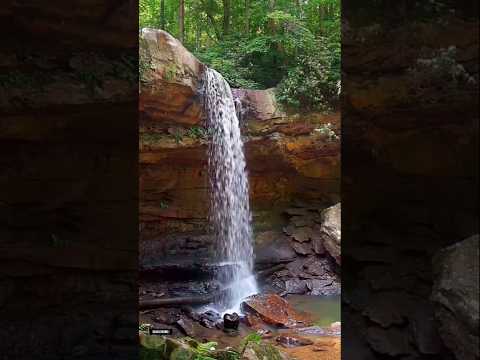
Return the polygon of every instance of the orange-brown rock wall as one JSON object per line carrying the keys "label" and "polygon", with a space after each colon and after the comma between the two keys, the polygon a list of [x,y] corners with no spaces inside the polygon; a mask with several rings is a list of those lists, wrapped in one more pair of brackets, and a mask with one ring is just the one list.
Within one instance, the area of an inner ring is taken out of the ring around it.
{"label": "orange-brown rock wall", "polygon": [[[155,242],[159,248],[168,243],[168,238],[175,234],[206,232],[208,209],[207,151],[208,139],[207,129],[203,127],[203,113],[201,105],[201,79],[204,66],[175,39],[165,32],[144,28],[140,38],[141,57],[148,66],[141,75],[139,144],[140,154],[140,237],[142,244],[149,241]],[[281,208],[286,206],[293,200],[339,202],[340,154],[340,114],[287,114],[275,100],[274,89],[256,90],[233,89],[234,96],[241,101],[245,110],[245,118],[241,120],[250,185],[250,197],[254,215],[254,225],[266,228],[279,225]]]}

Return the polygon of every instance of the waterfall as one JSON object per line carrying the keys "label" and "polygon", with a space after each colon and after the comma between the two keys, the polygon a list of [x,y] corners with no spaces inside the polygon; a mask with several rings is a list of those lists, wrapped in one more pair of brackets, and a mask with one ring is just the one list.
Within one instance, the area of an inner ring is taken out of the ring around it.
{"label": "waterfall", "polygon": [[253,274],[253,239],[251,225],[251,214],[249,204],[249,189],[243,145],[235,104],[229,84],[219,73],[212,69],[206,68],[204,75],[204,100],[207,118],[207,126],[211,137],[208,147],[208,167],[210,198],[210,210],[209,217],[211,226],[216,239],[216,251],[217,259],[224,263],[218,275],[218,279],[226,289],[218,308],[222,313],[235,311],[239,313],[241,301],[246,297],[258,292],[255,278]]}

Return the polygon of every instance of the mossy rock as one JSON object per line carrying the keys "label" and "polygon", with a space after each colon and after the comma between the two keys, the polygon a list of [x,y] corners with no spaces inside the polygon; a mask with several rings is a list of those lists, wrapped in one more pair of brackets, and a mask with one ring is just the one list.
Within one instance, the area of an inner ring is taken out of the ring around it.
{"label": "mossy rock", "polygon": [[193,360],[195,357],[195,352],[189,347],[182,344],[182,345],[173,350],[173,351],[170,355],[169,360]]}
{"label": "mossy rock", "polygon": [[140,356],[140,360],[168,360],[165,356],[164,352],[162,350],[154,349],[147,348],[143,346],[140,346],[140,352],[139,350]]}
{"label": "mossy rock", "polygon": [[241,359],[244,360],[289,360],[288,356],[271,344],[265,343],[260,343],[250,342],[246,347],[242,355]]}
{"label": "mossy rock", "polygon": [[212,357],[218,360],[237,360],[241,357],[240,356],[239,352],[230,348],[231,349],[227,349],[217,350],[212,354]]}
{"label": "mossy rock", "polygon": [[165,338],[156,336],[151,336],[143,334],[140,334],[140,360],[168,360],[168,355],[166,355],[166,342]]}
{"label": "mossy rock", "polygon": [[165,351],[166,345],[166,340],[164,337],[158,336],[153,336],[144,334],[140,334],[140,345],[147,349],[158,350],[160,350]]}
{"label": "mossy rock", "polygon": [[142,335],[140,337],[141,348],[140,352],[142,360],[192,360],[195,356],[195,351],[190,347],[194,345],[194,340],[188,339],[184,340],[180,339],[167,338],[159,336]]}

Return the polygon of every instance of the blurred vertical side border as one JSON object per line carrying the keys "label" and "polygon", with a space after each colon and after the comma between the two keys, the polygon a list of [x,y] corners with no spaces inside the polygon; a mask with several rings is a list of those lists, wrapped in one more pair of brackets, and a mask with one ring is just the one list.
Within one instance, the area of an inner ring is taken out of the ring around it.
{"label": "blurred vertical side border", "polygon": [[0,6],[0,28],[2,35],[0,54],[0,336],[0,359],[135,359],[138,355],[137,287],[138,189],[138,2],[127,0],[18,1],[4,0]]}
{"label": "blurred vertical side border", "polygon": [[478,55],[478,1],[356,1],[344,0],[342,4],[342,320],[342,360],[391,359],[479,359],[478,240]]}

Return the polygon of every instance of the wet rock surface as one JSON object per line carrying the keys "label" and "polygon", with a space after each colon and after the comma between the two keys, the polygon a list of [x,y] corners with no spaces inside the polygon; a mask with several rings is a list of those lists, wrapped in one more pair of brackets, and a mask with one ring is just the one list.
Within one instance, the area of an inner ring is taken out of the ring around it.
{"label": "wet rock surface", "polygon": [[277,336],[275,340],[281,345],[286,348],[302,346],[311,345],[313,344],[313,341],[309,339],[297,336],[289,336],[284,335],[280,336]]}
{"label": "wet rock surface", "polygon": [[225,329],[231,329],[235,330],[238,329],[240,318],[238,314],[237,313],[233,313],[231,314],[225,314],[223,318],[223,325]]}
{"label": "wet rock surface", "polygon": [[432,293],[432,299],[435,305],[435,315],[440,324],[440,334],[444,342],[453,352],[457,359],[473,360],[479,358],[479,236],[475,235],[452,246],[439,251],[433,259],[435,281]]}
{"label": "wet rock surface", "polygon": [[[338,295],[340,291],[340,270],[335,258],[325,251],[324,241],[334,241],[332,252],[340,262],[339,244],[341,235],[340,228],[335,226],[340,224],[340,202],[336,205],[328,208],[319,206],[302,204],[296,207],[287,208],[284,212],[289,219],[287,225],[283,227],[283,234],[276,234],[282,241],[272,242],[270,246],[273,250],[278,242],[284,249],[287,241],[290,245],[290,251],[297,255],[288,262],[284,262],[286,267],[275,272],[265,280],[280,294]],[[327,238],[333,234],[335,235],[335,240]],[[327,216],[321,217],[326,212]],[[279,264],[285,261],[278,261]]]}
{"label": "wet rock surface", "polygon": [[[173,332],[170,337],[149,336],[141,332],[141,341],[142,347],[160,349],[164,353],[170,354],[174,351],[187,355],[202,343],[206,344],[210,343],[215,348],[211,353],[223,359],[229,352],[234,351],[243,356],[254,359],[258,356],[260,360],[283,359],[287,357],[284,352],[296,349],[303,349],[300,357],[292,357],[300,359],[339,359],[338,349],[340,332],[340,323],[334,323],[329,326],[307,326],[310,322],[303,319],[310,317],[293,309],[289,303],[275,294],[253,296],[251,307],[245,308],[245,315],[237,318],[235,314],[224,315],[223,320],[220,314],[212,310],[195,309],[189,306],[170,308],[161,308],[145,311],[140,314],[140,323],[150,328],[157,329],[169,329]],[[227,322],[235,321],[239,328],[231,329]],[[295,322],[287,321],[287,318],[296,320]],[[249,348],[255,351],[244,351]]]}
{"label": "wet rock surface", "polygon": [[314,344],[294,347],[282,347],[282,350],[293,359],[323,360],[337,360],[341,358],[341,346],[339,337],[327,337],[320,338],[309,338]]}
{"label": "wet rock surface", "polygon": [[269,324],[278,326],[289,327],[295,327],[295,326],[308,324],[310,320],[307,315],[296,311],[286,300],[275,294],[261,294],[257,295],[254,295],[244,300],[242,304],[242,310],[248,313],[252,313],[259,316],[264,321]]}

